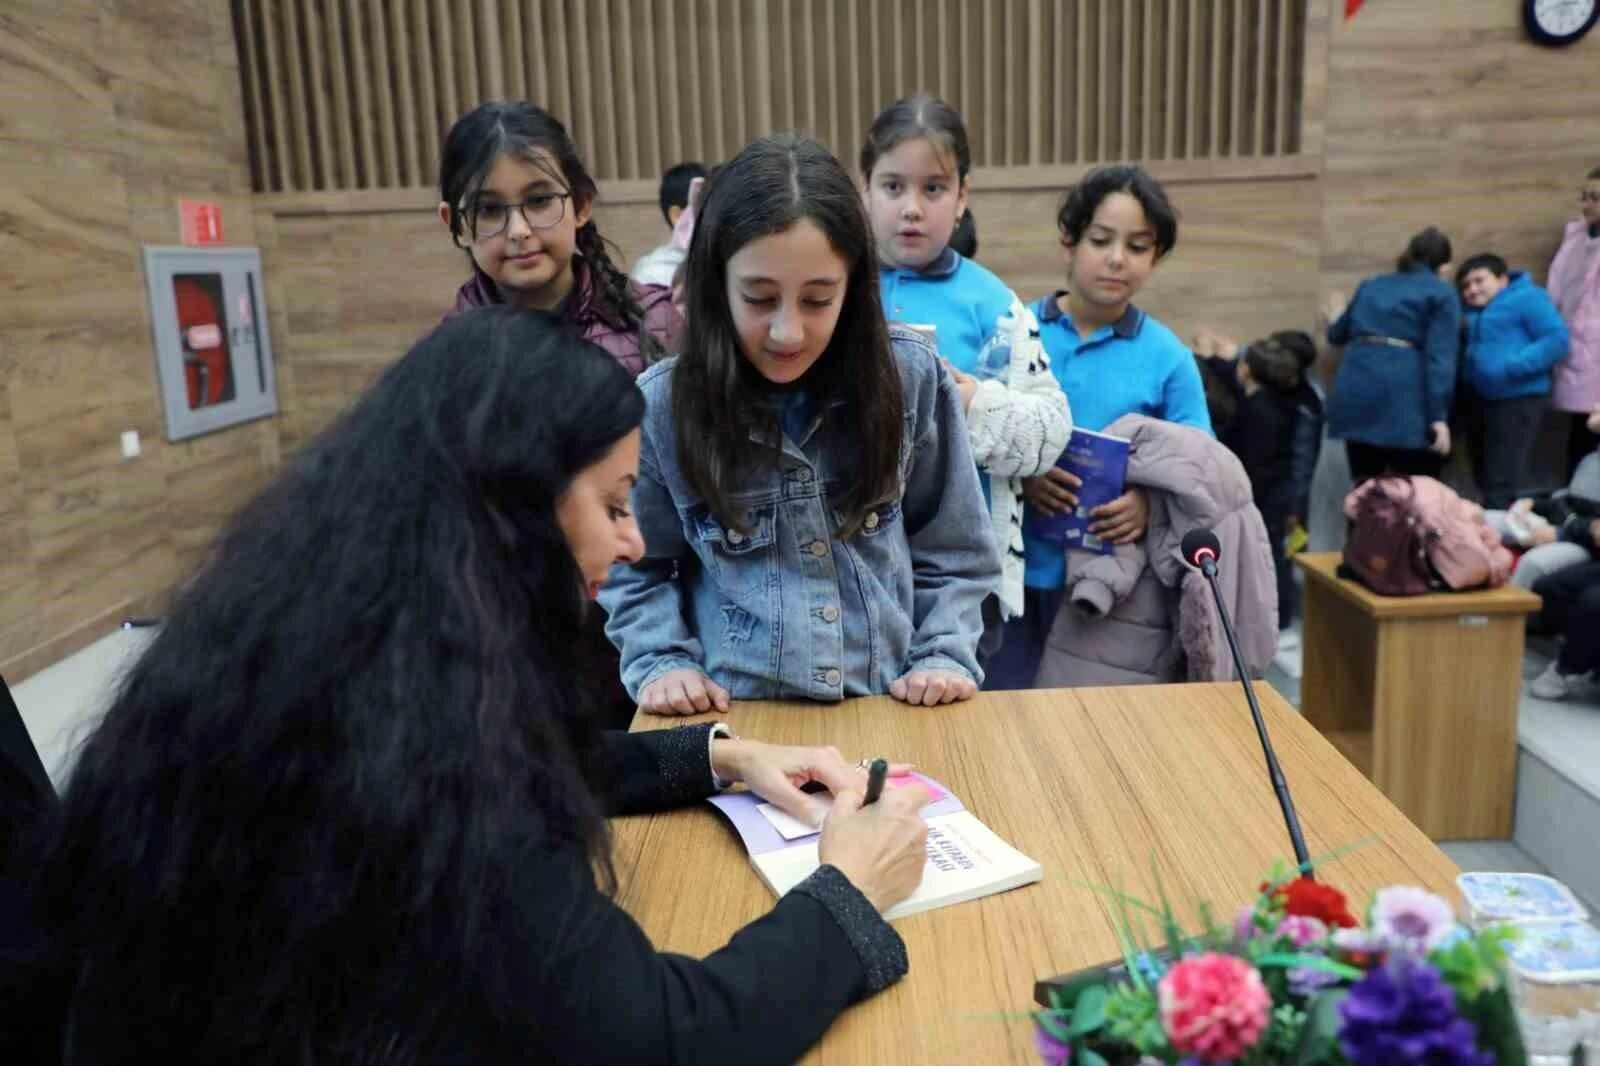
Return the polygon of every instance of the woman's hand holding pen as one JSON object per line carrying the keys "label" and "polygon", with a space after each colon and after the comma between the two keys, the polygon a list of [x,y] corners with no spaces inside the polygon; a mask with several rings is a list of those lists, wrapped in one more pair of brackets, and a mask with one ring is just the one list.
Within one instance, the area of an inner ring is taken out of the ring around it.
{"label": "woman's hand holding pen", "polygon": [[930,795],[920,783],[908,783],[884,792],[876,803],[864,804],[865,793],[849,789],[837,796],[823,829],[819,845],[819,860],[838,869],[881,913],[907,898],[920,885],[925,864],[926,825],[919,812],[929,801]]}

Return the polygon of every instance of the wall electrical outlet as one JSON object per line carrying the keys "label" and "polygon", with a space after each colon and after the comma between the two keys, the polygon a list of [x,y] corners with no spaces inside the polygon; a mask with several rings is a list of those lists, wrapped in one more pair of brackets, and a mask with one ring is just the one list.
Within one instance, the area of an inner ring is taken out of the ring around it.
{"label": "wall electrical outlet", "polygon": [[141,442],[139,433],[135,429],[121,433],[121,451],[124,459],[131,459],[141,456]]}

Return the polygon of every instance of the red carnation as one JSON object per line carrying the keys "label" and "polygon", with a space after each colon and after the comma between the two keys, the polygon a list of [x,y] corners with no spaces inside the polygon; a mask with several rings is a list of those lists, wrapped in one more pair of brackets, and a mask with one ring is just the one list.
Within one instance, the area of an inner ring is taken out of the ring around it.
{"label": "red carnation", "polygon": [[[1274,900],[1283,907],[1287,915],[1318,919],[1330,927],[1352,928],[1359,924],[1349,910],[1346,898],[1339,890],[1302,876],[1272,890]],[[1262,884],[1261,891],[1268,891],[1273,886]]]}

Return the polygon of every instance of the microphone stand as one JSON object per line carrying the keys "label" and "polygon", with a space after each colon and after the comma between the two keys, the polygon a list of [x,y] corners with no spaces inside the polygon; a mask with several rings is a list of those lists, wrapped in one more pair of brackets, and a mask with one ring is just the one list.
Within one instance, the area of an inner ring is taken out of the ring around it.
{"label": "microphone stand", "polygon": [[1229,646],[1235,668],[1245,692],[1257,734],[1263,750],[1270,779],[1279,803],[1301,873],[1309,880],[1314,880],[1311,862],[1286,781],[1282,773],[1229,616],[1223,605],[1223,598],[1217,582],[1216,560],[1207,555],[1200,558],[1200,570],[1210,585]]}

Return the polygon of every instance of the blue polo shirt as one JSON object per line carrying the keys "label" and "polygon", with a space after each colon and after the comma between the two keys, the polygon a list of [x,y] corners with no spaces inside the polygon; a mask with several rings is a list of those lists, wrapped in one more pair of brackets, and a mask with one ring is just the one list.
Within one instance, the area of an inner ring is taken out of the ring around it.
{"label": "blue polo shirt", "polygon": [[880,295],[886,317],[891,321],[916,325],[931,325],[937,328],[936,342],[940,355],[963,373],[977,374],[978,355],[996,330],[999,319],[1009,312],[1017,297],[1004,281],[982,266],[947,248],[933,263],[919,271],[879,266]]}
{"label": "blue polo shirt", "polygon": [[[879,275],[881,300],[886,317],[892,322],[935,326],[938,353],[960,372],[983,378],[991,371],[978,365],[980,356],[998,328],[999,320],[1009,312],[1018,298],[1000,278],[979,264],[948,248],[922,271],[880,266]],[[980,484],[987,507],[991,498],[991,477],[980,468]],[[995,353],[1002,361],[1001,379],[1009,364],[1009,345]]]}
{"label": "blue polo shirt", "polygon": [[[1050,358],[1052,371],[1067,394],[1075,427],[1099,432],[1125,415],[1137,414],[1212,431],[1202,380],[1190,349],[1168,328],[1131,304],[1120,320],[1097,330],[1085,340],[1059,304],[1060,291],[1029,305],[1041,327],[1041,339]],[[1061,547],[1033,538],[1024,522],[1025,585],[1045,589],[1062,588],[1065,582],[1065,561]]]}

